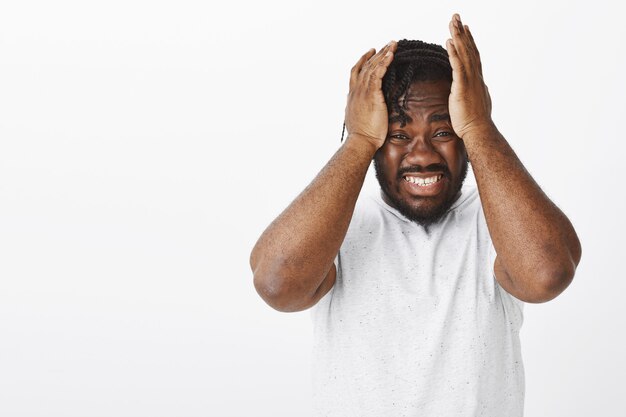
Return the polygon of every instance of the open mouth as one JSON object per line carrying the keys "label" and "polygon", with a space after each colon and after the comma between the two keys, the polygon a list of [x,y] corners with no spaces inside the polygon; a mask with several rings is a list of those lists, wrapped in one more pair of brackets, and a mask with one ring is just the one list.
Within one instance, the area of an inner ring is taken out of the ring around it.
{"label": "open mouth", "polygon": [[425,187],[433,184],[439,182],[443,178],[443,174],[440,174],[424,178],[411,175],[406,175],[403,177],[405,181],[418,186]]}

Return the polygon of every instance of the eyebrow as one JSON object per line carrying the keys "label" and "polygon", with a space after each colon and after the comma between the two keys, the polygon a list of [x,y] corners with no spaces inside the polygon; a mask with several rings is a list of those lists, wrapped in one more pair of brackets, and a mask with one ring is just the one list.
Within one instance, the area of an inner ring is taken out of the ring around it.
{"label": "eyebrow", "polygon": [[448,113],[442,113],[438,114],[434,114],[430,116],[429,115],[428,122],[430,123],[440,121],[450,121],[450,117]]}
{"label": "eyebrow", "polygon": [[[428,123],[431,123],[441,121],[446,121],[451,122],[450,117],[448,113],[436,113],[438,114],[433,114],[428,117]],[[397,114],[393,114],[388,120],[389,124],[401,122],[402,118]],[[407,115],[407,121],[410,122],[412,121],[411,117]]]}

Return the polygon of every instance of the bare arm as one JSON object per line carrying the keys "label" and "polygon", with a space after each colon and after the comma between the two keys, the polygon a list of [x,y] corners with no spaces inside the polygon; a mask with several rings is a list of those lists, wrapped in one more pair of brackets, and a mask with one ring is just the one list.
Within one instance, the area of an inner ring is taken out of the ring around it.
{"label": "bare arm", "polygon": [[334,284],[336,272],[333,261],[345,236],[368,168],[377,149],[383,144],[386,137],[388,120],[387,111],[381,88],[382,77],[392,60],[396,44],[390,43],[376,54],[371,50],[362,57],[352,70],[350,81],[350,92],[346,109],[346,124],[348,136],[345,142],[312,182],[262,234],[251,253],[250,262],[254,275],[254,285],[260,296],[271,306],[280,311],[299,311],[314,305]]}
{"label": "bare arm", "polygon": [[560,294],[571,282],[581,257],[581,246],[572,224],[556,205],[547,197],[524,167],[491,119],[491,101],[483,80],[479,54],[470,31],[455,15],[450,23],[450,30],[453,38],[447,45],[453,70],[453,84],[450,99],[450,114],[454,130],[464,141],[475,175],[488,227],[497,255],[495,266],[496,278],[503,288],[521,300],[531,302],[542,302],[550,300]]}

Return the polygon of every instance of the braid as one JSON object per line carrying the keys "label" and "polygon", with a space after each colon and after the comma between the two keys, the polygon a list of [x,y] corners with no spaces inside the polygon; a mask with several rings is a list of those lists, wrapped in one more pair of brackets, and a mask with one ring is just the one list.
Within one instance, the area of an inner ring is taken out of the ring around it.
{"label": "braid", "polygon": [[[447,51],[442,46],[417,40],[404,40],[399,41],[392,62],[389,66],[382,81],[382,88],[391,122],[399,121],[403,127],[411,120],[406,111],[406,106],[402,98],[406,93],[412,83],[419,81],[436,81],[444,79],[452,83],[452,72]],[[341,139],[343,140],[345,129],[345,122]]]}
{"label": "braid", "polygon": [[[400,97],[404,94],[410,85],[413,78],[416,67],[415,62],[409,62],[405,69],[404,74],[399,82],[391,87],[395,87],[388,91],[389,96],[384,98],[387,104],[388,102],[388,114],[393,114],[397,113],[397,116],[402,123],[402,125],[406,124],[408,117],[405,112],[405,107],[403,102],[404,109],[400,106],[399,101]],[[391,91],[395,91],[392,94]]]}
{"label": "braid", "polygon": [[452,71],[447,52],[444,48],[438,45],[416,40],[399,40],[394,58],[383,79],[382,88],[390,117],[390,121],[400,121],[403,127],[411,118],[406,114],[404,102],[400,105],[400,100],[406,93],[411,84],[417,81],[434,81],[445,79],[452,82]]}

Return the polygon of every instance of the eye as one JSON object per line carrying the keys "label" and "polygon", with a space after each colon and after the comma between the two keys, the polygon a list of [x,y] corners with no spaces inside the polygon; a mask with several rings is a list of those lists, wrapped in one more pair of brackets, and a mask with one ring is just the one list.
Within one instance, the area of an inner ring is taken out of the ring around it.
{"label": "eye", "polygon": [[406,141],[411,139],[407,136],[401,133],[397,133],[390,135],[388,138],[400,141]]}
{"label": "eye", "polygon": [[436,133],[433,138],[432,140],[439,142],[446,142],[454,138],[454,134],[448,131],[439,131],[441,132]]}

